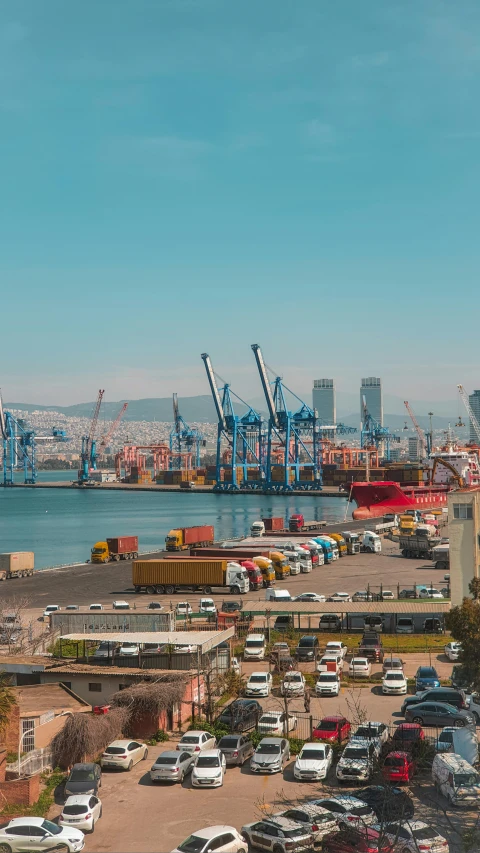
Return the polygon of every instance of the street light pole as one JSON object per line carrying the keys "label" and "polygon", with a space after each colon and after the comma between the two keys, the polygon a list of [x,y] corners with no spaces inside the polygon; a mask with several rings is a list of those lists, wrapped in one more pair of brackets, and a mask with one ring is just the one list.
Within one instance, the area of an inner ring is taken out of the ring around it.
{"label": "street light pole", "polygon": [[[17,757],[17,772],[20,777],[20,766],[21,748],[24,738],[28,735],[35,732],[35,730],[41,726],[52,722],[52,720],[49,720],[43,723],[40,723],[32,729],[29,729],[22,733],[19,732],[18,750]],[[53,719],[57,719],[60,717],[68,715],[74,716],[74,712],[67,710],[58,715]]]}

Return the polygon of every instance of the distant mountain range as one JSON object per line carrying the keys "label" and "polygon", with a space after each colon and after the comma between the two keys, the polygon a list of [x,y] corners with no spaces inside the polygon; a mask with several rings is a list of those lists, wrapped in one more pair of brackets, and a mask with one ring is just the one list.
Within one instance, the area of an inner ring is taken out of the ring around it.
{"label": "distant mountain range", "polygon": [[[172,397],[167,398],[147,398],[129,401],[129,405],[123,419],[124,421],[173,422]],[[419,414],[427,409],[435,412],[433,419],[433,428],[438,430],[447,429],[449,425],[453,428],[461,411],[459,402],[447,401],[424,403],[412,401],[411,405],[416,413],[418,422],[423,429],[429,429],[429,419],[427,415]],[[191,397],[182,397],[179,401],[181,414],[187,422],[216,423],[216,416],[212,398],[208,395]],[[55,411],[70,417],[91,417],[94,407],[94,402],[81,403],[69,406],[43,405],[11,402],[4,404],[5,408],[21,410],[27,413],[35,411]],[[337,420],[358,429],[360,421],[359,402],[355,395],[339,392],[337,396]],[[401,399],[385,395],[384,409],[388,406],[390,413],[384,414],[384,423],[393,431],[402,431],[406,422],[411,431],[412,425]],[[114,420],[124,401],[102,403],[102,418]],[[265,404],[260,397],[252,401],[252,405],[265,415]],[[245,408],[239,404],[237,410],[240,415],[245,412]],[[466,425],[468,421],[466,414],[462,418]],[[296,408],[299,402],[292,403],[292,408]]]}

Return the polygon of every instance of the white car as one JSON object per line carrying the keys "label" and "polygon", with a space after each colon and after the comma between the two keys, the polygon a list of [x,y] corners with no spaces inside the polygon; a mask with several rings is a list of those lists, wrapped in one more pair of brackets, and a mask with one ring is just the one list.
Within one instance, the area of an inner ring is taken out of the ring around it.
{"label": "white car", "polygon": [[191,654],[196,650],[197,646],[190,644],[180,644],[182,645],[176,644],[178,645],[174,645],[173,653],[178,654]]}
{"label": "white car", "polygon": [[113,768],[112,767],[131,770],[134,764],[148,757],[148,749],[146,745],[134,740],[124,739],[120,739],[112,742],[104,751],[101,757],[101,767]]}
{"label": "white car", "polygon": [[444,597],[440,591],[436,589],[430,588],[422,588],[419,592],[419,598],[432,599],[443,599]]}
{"label": "white car", "polygon": [[402,670],[388,670],[383,674],[382,685],[382,693],[385,694],[402,695],[407,693],[407,680]]}
{"label": "white car", "polygon": [[122,656],[138,656],[140,651],[139,644],[130,642],[125,642],[118,650],[118,654]]}
{"label": "white car", "polygon": [[75,853],[83,849],[85,841],[84,833],[80,830],[75,828],[59,826],[53,822],[42,817],[19,817],[11,820],[0,829],[0,850],[13,853],[26,853],[26,851],[33,851],[50,850],[58,848],[67,850],[71,853]]}
{"label": "white car", "polygon": [[340,689],[340,678],[338,672],[320,672],[315,686],[315,692],[317,696],[338,696]]}
{"label": "white car", "polygon": [[207,853],[214,850],[217,853],[248,853],[248,845],[240,834],[234,827],[226,825],[217,825],[198,830],[193,833],[183,842],[170,853]]}
{"label": "white car", "polygon": [[351,659],[349,665],[349,669],[348,673],[350,677],[355,678],[369,678],[371,674],[371,665],[370,661],[366,658],[360,657],[355,657]]}
{"label": "white car", "polygon": [[351,737],[351,742],[356,740],[369,741],[374,741],[381,745],[387,742],[389,735],[389,729],[387,725],[383,723],[374,721],[366,721],[358,726],[355,732]]}
{"label": "white car", "polygon": [[338,831],[337,821],[332,813],[318,806],[314,806],[310,804],[299,804],[282,812],[272,815],[274,820],[278,817],[282,817],[302,826],[306,831],[311,833],[314,837],[314,844],[319,844],[324,836],[329,833]]}
{"label": "white car", "polygon": [[294,766],[294,778],[301,781],[315,781],[325,779],[333,761],[333,751],[331,746],[317,742],[305,743],[296,759]]}
{"label": "white car", "polygon": [[298,671],[290,671],[285,674],[281,686],[281,695],[293,697],[294,696],[302,696],[305,692],[305,684],[306,684],[304,675]]}
{"label": "white car", "polygon": [[269,696],[272,686],[273,681],[271,673],[263,671],[261,672],[253,672],[249,677],[245,687],[245,695],[254,697],[261,696],[265,697]]}
{"label": "white car", "polygon": [[333,654],[336,655],[340,655],[344,660],[348,650],[348,647],[343,643],[339,641],[331,641],[327,642],[324,654],[327,655]]}
{"label": "white car", "polygon": [[336,592],[331,596],[330,595],[329,600],[333,602],[347,602],[345,603],[351,602],[351,595],[345,592]]}
{"label": "white car", "polygon": [[185,733],[176,745],[176,751],[189,752],[190,754],[200,752],[204,750],[213,750],[216,746],[216,739],[210,733],[200,730],[193,730]]}
{"label": "white car", "polygon": [[395,839],[402,853],[418,853],[419,850],[429,853],[448,853],[449,849],[449,845],[445,838],[438,833],[433,827],[422,821],[416,820],[407,820],[400,823],[384,823],[381,829],[382,833],[389,838]]}
{"label": "white car", "polygon": [[216,607],[213,599],[209,598],[201,598],[199,604],[199,613],[211,613],[216,615]]}
{"label": "white car", "polygon": [[343,660],[342,656],[337,654],[333,655],[325,655],[317,661],[316,666],[317,672],[325,672],[330,671],[335,672],[339,675],[342,671],[343,665]]}
{"label": "white car", "polygon": [[222,786],[226,770],[226,759],[224,754],[218,749],[202,750],[196,760],[191,773],[191,781],[193,787],[218,787]]}
{"label": "white car", "polygon": [[112,605],[113,609],[118,610],[129,610],[130,608],[130,604],[125,600],[115,600]]}
{"label": "white car", "polygon": [[370,826],[376,823],[378,820],[374,811],[363,801],[351,795],[341,795],[337,796],[326,797],[310,801],[315,805],[319,805],[331,812],[337,817],[339,827],[342,829],[349,826]]}
{"label": "white car", "polygon": [[326,601],[326,596],[321,594],[310,592],[305,592],[300,595],[295,597],[293,601],[306,602],[322,603]]}
{"label": "white car", "polygon": [[351,741],[345,748],[336,767],[336,774],[337,780],[341,783],[346,781],[355,782],[364,782],[369,780],[373,773],[375,756],[380,746],[368,740],[360,740]]}
{"label": "white car", "polygon": [[382,590],[382,597],[384,601],[393,600],[395,600],[396,597],[393,591],[387,590]]}
{"label": "white car", "polygon": [[462,651],[462,647],[460,643],[452,641],[445,645],[444,650],[446,657],[451,661],[458,661]]}
{"label": "white car", "polygon": [[68,796],[58,820],[59,825],[66,827],[76,826],[74,827],[85,832],[93,832],[96,823],[102,815],[102,802],[95,796],[82,794],[78,795]]}
{"label": "white car", "polygon": [[47,605],[44,611],[43,616],[44,619],[49,617],[52,613],[58,612],[61,609],[59,605]]}
{"label": "white car", "polygon": [[92,611],[103,611],[103,605],[99,603],[94,603],[89,605],[89,610]]}
{"label": "white car", "polygon": [[177,616],[184,615],[188,615],[192,614],[193,610],[191,606],[188,602],[178,602],[176,605],[176,612]]}
{"label": "white car", "polygon": [[288,714],[288,723],[285,712],[273,711],[268,711],[261,716],[258,722],[258,732],[263,735],[285,735],[285,729],[289,732],[295,729],[297,725],[297,717],[291,713]]}

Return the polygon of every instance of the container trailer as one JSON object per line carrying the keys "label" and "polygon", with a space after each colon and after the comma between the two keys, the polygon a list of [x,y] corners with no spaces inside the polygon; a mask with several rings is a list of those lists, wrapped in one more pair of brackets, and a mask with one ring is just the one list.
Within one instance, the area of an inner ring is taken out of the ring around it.
{"label": "container trailer", "polygon": [[210,525],[203,525],[201,526],[177,528],[170,530],[165,539],[167,551],[178,551],[187,549],[193,547],[208,546],[213,544],[214,540],[214,527]]}
{"label": "container trailer", "polygon": [[117,561],[138,558],[138,536],[123,536],[125,537],[108,538],[104,541],[97,542],[91,549],[91,563],[107,563],[113,561]]}
{"label": "container trailer", "polygon": [[13,578],[18,578],[30,576],[34,574],[34,552],[9,552],[0,554],[0,581]]}
{"label": "container trailer", "polygon": [[210,595],[216,587],[224,591],[227,587],[231,594],[238,595],[249,591],[249,581],[247,571],[237,563],[230,562],[225,559],[208,559],[200,560],[196,558],[172,559],[139,560],[134,561],[132,567],[132,580],[135,592],[139,593],[145,591],[150,595],[157,593],[171,595],[176,592],[186,590],[203,592]]}

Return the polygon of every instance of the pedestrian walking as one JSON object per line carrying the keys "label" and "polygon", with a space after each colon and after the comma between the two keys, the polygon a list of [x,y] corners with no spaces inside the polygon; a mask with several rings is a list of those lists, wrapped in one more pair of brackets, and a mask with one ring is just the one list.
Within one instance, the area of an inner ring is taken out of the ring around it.
{"label": "pedestrian walking", "polygon": [[306,713],[310,713],[310,689],[307,685],[305,688],[304,697],[304,708]]}

